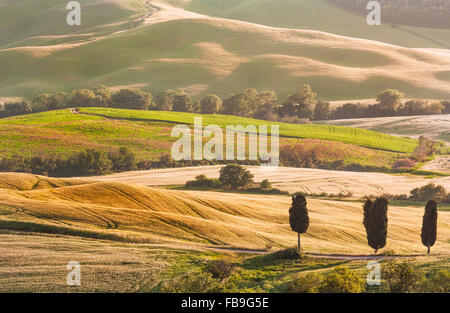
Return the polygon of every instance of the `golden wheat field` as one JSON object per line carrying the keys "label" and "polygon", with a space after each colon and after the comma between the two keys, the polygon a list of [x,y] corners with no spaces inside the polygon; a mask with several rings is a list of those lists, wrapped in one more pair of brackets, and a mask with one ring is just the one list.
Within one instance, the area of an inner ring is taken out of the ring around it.
{"label": "golden wheat field", "polygon": [[[245,249],[276,249],[293,246],[296,242],[296,234],[291,231],[288,220],[288,211],[291,200],[289,196],[268,196],[214,192],[164,190],[123,183],[52,179],[26,174],[7,174],[0,174],[0,228],[5,230],[52,234],[59,234],[120,242],[158,244],[167,246],[203,249],[210,247],[225,247]],[[362,203],[355,201],[340,201],[309,199],[310,228],[301,241],[305,250],[314,253],[369,254],[373,251],[368,247],[362,220]],[[424,253],[420,238],[423,209],[415,207],[390,207],[388,241],[386,248],[404,254]],[[446,254],[450,249],[450,212],[443,211],[439,213],[438,238],[433,253]]]}

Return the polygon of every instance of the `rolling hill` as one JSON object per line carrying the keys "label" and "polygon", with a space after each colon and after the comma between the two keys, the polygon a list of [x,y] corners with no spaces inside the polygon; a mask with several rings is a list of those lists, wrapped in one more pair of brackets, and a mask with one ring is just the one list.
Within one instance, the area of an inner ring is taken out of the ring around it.
{"label": "rolling hill", "polygon": [[49,45],[45,42],[29,45],[0,49],[0,64],[2,71],[0,78],[0,96],[30,98],[42,92],[60,90],[69,91],[74,88],[89,87],[104,84],[114,87],[132,86],[151,90],[154,95],[165,89],[183,89],[195,96],[216,93],[223,97],[249,87],[261,90],[272,89],[277,91],[281,100],[307,82],[324,100],[335,100],[373,98],[381,89],[394,88],[404,91],[409,97],[434,98],[448,98],[450,94],[450,83],[448,76],[450,61],[448,50],[412,49],[371,41],[335,35],[314,30],[300,30],[285,28],[277,28],[235,20],[194,15],[160,4],[160,11],[154,12],[142,25],[106,36],[96,36],[91,40]]}
{"label": "rolling hill", "polygon": [[[0,119],[0,157],[9,157],[13,155],[29,156],[50,155],[68,156],[75,152],[91,148],[113,151],[123,146],[129,147],[136,155],[138,161],[156,161],[163,155],[170,155],[172,144],[179,138],[171,137],[172,127],[180,124],[193,125],[194,116],[203,118],[203,126],[218,125],[225,129],[226,125],[273,125],[273,122],[223,115],[206,115],[187,113],[127,110],[104,108],[79,108],[80,114],[73,114],[71,109],[31,114]],[[344,165],[355,164],[378,167],[390,167],[397,158],[412,152],[418,144],[417,140],[397,137],[355,128],[312,124],[301,125],[277,123],[280,127],[280,148],[295,145],[301,146],[309,151],[314,151],[316,159],[328,162],[342,161]],[[204,141],[210,139],[205,137]]]}
{"label": "rolling hill", "polygon": [[364,15],[351,13],[336,6],[328,0],[229,0],[225,1],[219,0],[164,0],[166,2],[183,7],[188,10],[208,15],[251,22],[270,26],[287,28],[316,30],[346,36],[374,40],[406,47],[419,48],[450,48],[448,40],[450,33],[449,29],[417,27],[387,23],[384,22],[382,13],[382,26],[369,26]]}
{"label": "rolling hill", "polygon": [[321,124],[336,125],[354,127],[376,131],[401,136],[407,136],[413,138],[418,138],[422,135],[432,139],[450,142],[450,115],[415,116],[388,117],[376,118],[370,118],[348,119],[323,121],[317,122]]}
{"label": "rolling hill", "polygon": [[[68,182],[55,179],[49,181],[56,186],[50,187],[41,184],[42,180],[49,182],[48,178],[31,175],[2,173],[0,177],[1,188],[0,229],[5,230],[56,234],[116,241],[120,242],[155,243],[168,246],[184,244],[186,248],[191,247],[204,248],[212,246],[251,249],[264,249],[269,245],[275,247],[286,247],[296,244],[296,235],[290,229],[288,221],[289,196],[238,195],[209,192],[186,192],[162,190],[121,183],[91,182],[74,181],[71,185],[65,186]],[[311,225],[302,243],[309,252],[326,253],[368,253],[372,250],[367,246],[362,221],[362,203],[321,200],[309,200]],[[387,247],[402,253],[423,252],[420,240],[420,232],[423,209],[391,207],[389,211],[389,231]],[[450,231],[449,212],[440,212],[438,240],[433,249],[436,253],[448,253]],[[21,180],[22,184],[8,187],[11,181]]]}
{"label": "rolling hill", "polygon": [[1,0],[0,5],[0,39],[0,49],[23,46],[52,45],[88,40],[122,30],[130,28],[138,17],[143,15],[146,8],[141,0],[78,0],[82,8],[82,21],[80,26],[69,26],[66,22],[66,16],[69,11],[66,8],[67,3],[59,2],[52,0]]}

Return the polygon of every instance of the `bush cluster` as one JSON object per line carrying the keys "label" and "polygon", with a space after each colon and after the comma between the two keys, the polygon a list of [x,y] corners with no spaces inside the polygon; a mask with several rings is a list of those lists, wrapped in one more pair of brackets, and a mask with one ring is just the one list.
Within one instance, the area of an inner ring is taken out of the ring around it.
{"label": "bush cluster", "polygon": [[359,293],[365,290],[365,283],[358,275],[344,266],[339,266],[334,268],[331,272],[324,276],[324,277],[318,274],[310,273],[297,276],[291,283],[290,291],[296,293]]}
{"label": "bush cluster", "polygon": [[49,155],[29,157],[14,156],[9,158],[4,158],[0,160],[0,172],[21,172],[56,177],[64,177],[83,176],[100,175],[112,172],[127,171],[136,169],[135,155],[128,147],[121,147],[119,150],[108,153],[97,149],[89,149],[74,154],[66,158],[59,156]]}
{"label": "bush cluster", "polygon": [[[405,194],[394,195],[392,194],[384,194],[380,196],[383,198],[402,201],[407,200],[426,202],[424,201],[434,200],[441,203],[450,203],[450,193],[447,193],[446,189],[441,185],[436,185],[431,183],[424,186],[415,188],[411,190],[409,195]],[[378,197],[372,195],[365,198],[372,199]]]}

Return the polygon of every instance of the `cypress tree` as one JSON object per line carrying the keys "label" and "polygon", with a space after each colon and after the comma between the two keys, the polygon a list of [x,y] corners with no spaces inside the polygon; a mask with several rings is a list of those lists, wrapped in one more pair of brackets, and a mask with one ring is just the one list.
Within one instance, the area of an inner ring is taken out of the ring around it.
{"label": "cypress tree", "polygon": [[305,196],[299,194],[292,196],[292,205],[289,211],[289,219],[290,225],[292,230],[298,233],[298,250],[300,253],[300,234],[306,232],[309,226],[309,219],[307,207],[307,202]]}
{"label": "cypress tree", "polygon": [[423,218],[423,222],[421,236],[422,241],[423,245],[427,247],[428,250],[427,253],[430,254],[430,249],[434,244],[436,240],[437,234],[437,219],[438,215],[437,210],[437,202],[434,200],[429,200],[426,205],[424,214]]}
{"label": "cypress tree", "polygon": [[363,223],[366,230],[367,238],[369,246],[375,250],[375,253],[386,245],[388,220],[387,216],[388,204],[388,200],[384,198],[377,198],[374,202],[368,198],[363,205],[364,215]]}

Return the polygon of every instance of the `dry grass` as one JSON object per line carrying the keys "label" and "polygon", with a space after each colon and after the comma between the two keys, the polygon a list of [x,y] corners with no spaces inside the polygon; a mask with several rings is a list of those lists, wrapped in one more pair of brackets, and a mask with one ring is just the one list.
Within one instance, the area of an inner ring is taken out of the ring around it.
{"label": "dry grass", "polygon": [[232,74],[240,65],[245,58],[241,58],[237,55],[224,49],[220,44],[216,43],[201,42],[193,45],[199,51],[199,57],[182,59],[166,58],[151,60],[151,62],[160,63],[173,64],[192,65],[202,67],[220,77],[226,77]]}
{"label": "dry grass", "polygon": [[[0,228],[4,229],[73,235],[80,237],[103,239],[125,242],[163,244],[169,246],[182,244],[191,248],[204,248],[210,246],[225,246],[248,249],[263,249],[268,246],[277,247],[287,247],[295,245],[296,235],[290,229],[288,222],[289,197],[283,196],[240,195],[212,192],[190,192],[170,191],[120,183],[92,183],[80,185],[17,192],[16,188],[0,190]],[[309,205],[311,224],[307,234],[302,237],[305,250],[318,253],[333,253],[364,254],[371,253],[371,249],[366,244],[365,233],[362,223],[362,203],[309,199]],[[391,207],[389,211],[389,231],[387,248],[402,253],[419,253],[425,251],[420,242],[420,233],[423,210],[417,208]],[[438,240],[432,252],[443,254],[448,253],[450,246],[450,212],[440,212]]]}
{"label": "dry grass", "polygon": [[[139,245],[127,245],[70,237],[41,234],[37,235],[24,233],[0,232],[0,292],[134,292],[139,291],[142,285],[156,285],[161,272],[165,270],[169,263],[161,260],[163,255],[169,260],[175,252],[166,249],[162,252],[159,248]],[[68,287],[66,279],[69,272],[66,268],[67,262],[76,261],[81,264],[81,286]]]}
{"label": "dry grass", "polygon": [[423,135],[431,139],[436,139],[450,142],[450,114],[445,114],[443,115],[408,116],[371,118],[347,119],[337,120],[321,121],[320,124],[347,126],[371,130],[399,136],[407,136],[413,138],[418,138]]}
{"label": "dry grass", "polygon": [[[411,189],[431,183],[439,184],[450,190],[450,177],[442,177],[428,178],[423,176],[403,175],[393,175],[381,173],[339,171],[301,168],[290,168],[282,167],[269,171],[262,171],[260,166],[249,166],[247,167],[254,175],[254,180],[258,182],[267,179],[272,182],[274,187],[290,192],[300,191],[318,194],[324,192],[333,194],[346,193],[352,193],[356,196],[361,197],[369,195],[394,194],[409,194]],[[193,167],[127,172],[112,175],[90,178],[88,179],[101,180],[107,182],[119,181],[126,183],[133,183],[148,186],[181,185],[201,174],[216,179],[222,166],[216,166]]]}

